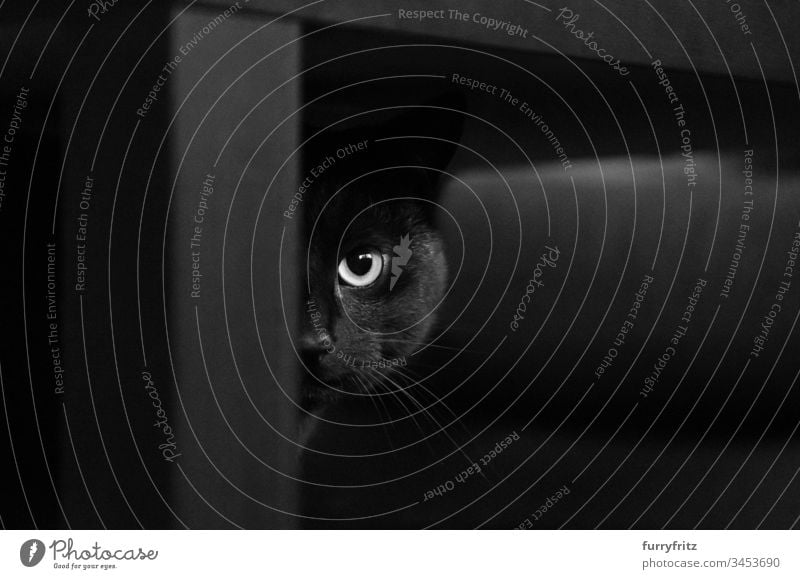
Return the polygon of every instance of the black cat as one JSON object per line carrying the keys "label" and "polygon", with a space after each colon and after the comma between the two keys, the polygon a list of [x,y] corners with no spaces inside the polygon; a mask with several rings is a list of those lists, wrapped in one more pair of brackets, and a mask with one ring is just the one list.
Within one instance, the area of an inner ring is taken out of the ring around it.
{"label": "black cat", "polygon": [[320,131],[311,131],[304,152],[306,178],[309,185],[303,209],[307,244],[302,258],[306,292],[301,335],[296,347],[308,377],[304,389],[304,407],[309,410],[350,393],[369,394],[381,388],[396,388],[397,381],[392,376],[405,375],[411,354],[425,344],[435,326],[438,307],[446,293],[448,282],[447,262],[442,240],[436,229],[437,194],[444,170],[457,147],[463,116],[451,100],[443,99],[431,104],[370,112],[357,116],[357,125],[342,128],[337,124]]}

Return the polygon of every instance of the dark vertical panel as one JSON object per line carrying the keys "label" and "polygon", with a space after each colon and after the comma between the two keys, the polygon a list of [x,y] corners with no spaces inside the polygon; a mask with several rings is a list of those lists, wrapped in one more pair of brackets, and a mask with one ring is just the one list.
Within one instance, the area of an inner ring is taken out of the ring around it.
{"label": "dark vertical panel", "polygon": [[174,488],[187,525],[206,527],[287,527],[293,520],[279,511],[294,511],[289,477],[295,462],[293,439],[295,364],[284,321],[293,322],[297,291],[292,268],[284,268],[282,294],[278,268],[283,237],[283,262],[295,260],[295,231],[281,215],[295,183],[296,157],[288,157],[297,145],[298,116],[292,116],[300,99],[296,80],[279,87],[298,71],[297,25],[280,22],[264,27],[267,17],[203,10],[185,12],[173,30],[171,56],[181,58],[170,76],[175,123],[172,130],[174,187],[172,179],[159,185],[165,195],[173,195],[169,223],[169,344],[179,396],[175,408],[180,458],[175,460]]}

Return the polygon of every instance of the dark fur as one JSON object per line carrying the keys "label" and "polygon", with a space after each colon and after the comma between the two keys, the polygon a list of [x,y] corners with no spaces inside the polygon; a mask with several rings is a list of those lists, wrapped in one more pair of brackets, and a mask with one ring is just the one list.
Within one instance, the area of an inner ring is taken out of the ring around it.
{"label": "dark fur", "polygon": [[[304,209],[307,244],[303,259],[307,292],[299,350],[308,376],[305,389],[306,409],[347,392],[366,393],[374,391],[377,383],[392,384],[392,368],[369,368],[370,362],[405,360],[425,343],[434,327],[437,306],[447,290],[447,266],[442,242],[435,226],[437,183],[456,146],[437,139],[458,140],[460,133],[460,115],[431,108],[413,108],[394,121],[376,128],[325,132],[312,137],[304,155],[307,172],[348,144],[368,140],[366,149],[339,159],[311,187]],[[373,288],[357,288],[338,283],[337,265],[351,251],[365,247],[376,248],[390,260],[394,249],[404,235],[410,236],[412,255],[390,292],[391,267],[387,266]],[[383,138],[407,135],[435,137],[379,141]]]}

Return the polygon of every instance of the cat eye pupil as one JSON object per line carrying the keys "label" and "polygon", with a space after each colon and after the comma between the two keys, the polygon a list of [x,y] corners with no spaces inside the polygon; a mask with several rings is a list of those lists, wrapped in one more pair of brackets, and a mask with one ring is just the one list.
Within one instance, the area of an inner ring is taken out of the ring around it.
{"label": "cat eye pupil", "polygon": [[358,254],[348,256],[347,260],[347,264],[350,269],[355,275],[362,276],[369,272],[372,266],[373,256],[369,253],[360,253]]}
{"label": "cat eye pupil", "polygon": [[384,268],[384,259],[380,251],[373,249],[361,249],[352,252],[342,259],[338,267],[338,273],[340,282],[346,285],[359,288],[369,286],[379,279]]}

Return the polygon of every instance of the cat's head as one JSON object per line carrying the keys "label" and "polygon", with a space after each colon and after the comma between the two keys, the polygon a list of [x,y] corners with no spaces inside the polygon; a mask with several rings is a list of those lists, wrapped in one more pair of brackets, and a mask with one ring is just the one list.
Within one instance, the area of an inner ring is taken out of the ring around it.
{"label": "cat's head", "polygon": [[392,376],[407,373],[411,355],[425,344],[433,330],[439,306],[448,287],[447,264],[442,240],[435,227],[438,188],[461,135],[462,113],[446,111],[442,102],[407,108],[392,120],[382,122],[385,112],[361,115],[361,126],[340,130],[335,128],[311,134],[304,152],[306,189],[303,204],[306,239],[302,260],[305,273],[301,336],[298,341],[298,353],[309,375],[307,395],[317,399],[335,396],[337,392],[370,392],[399,384]]}

